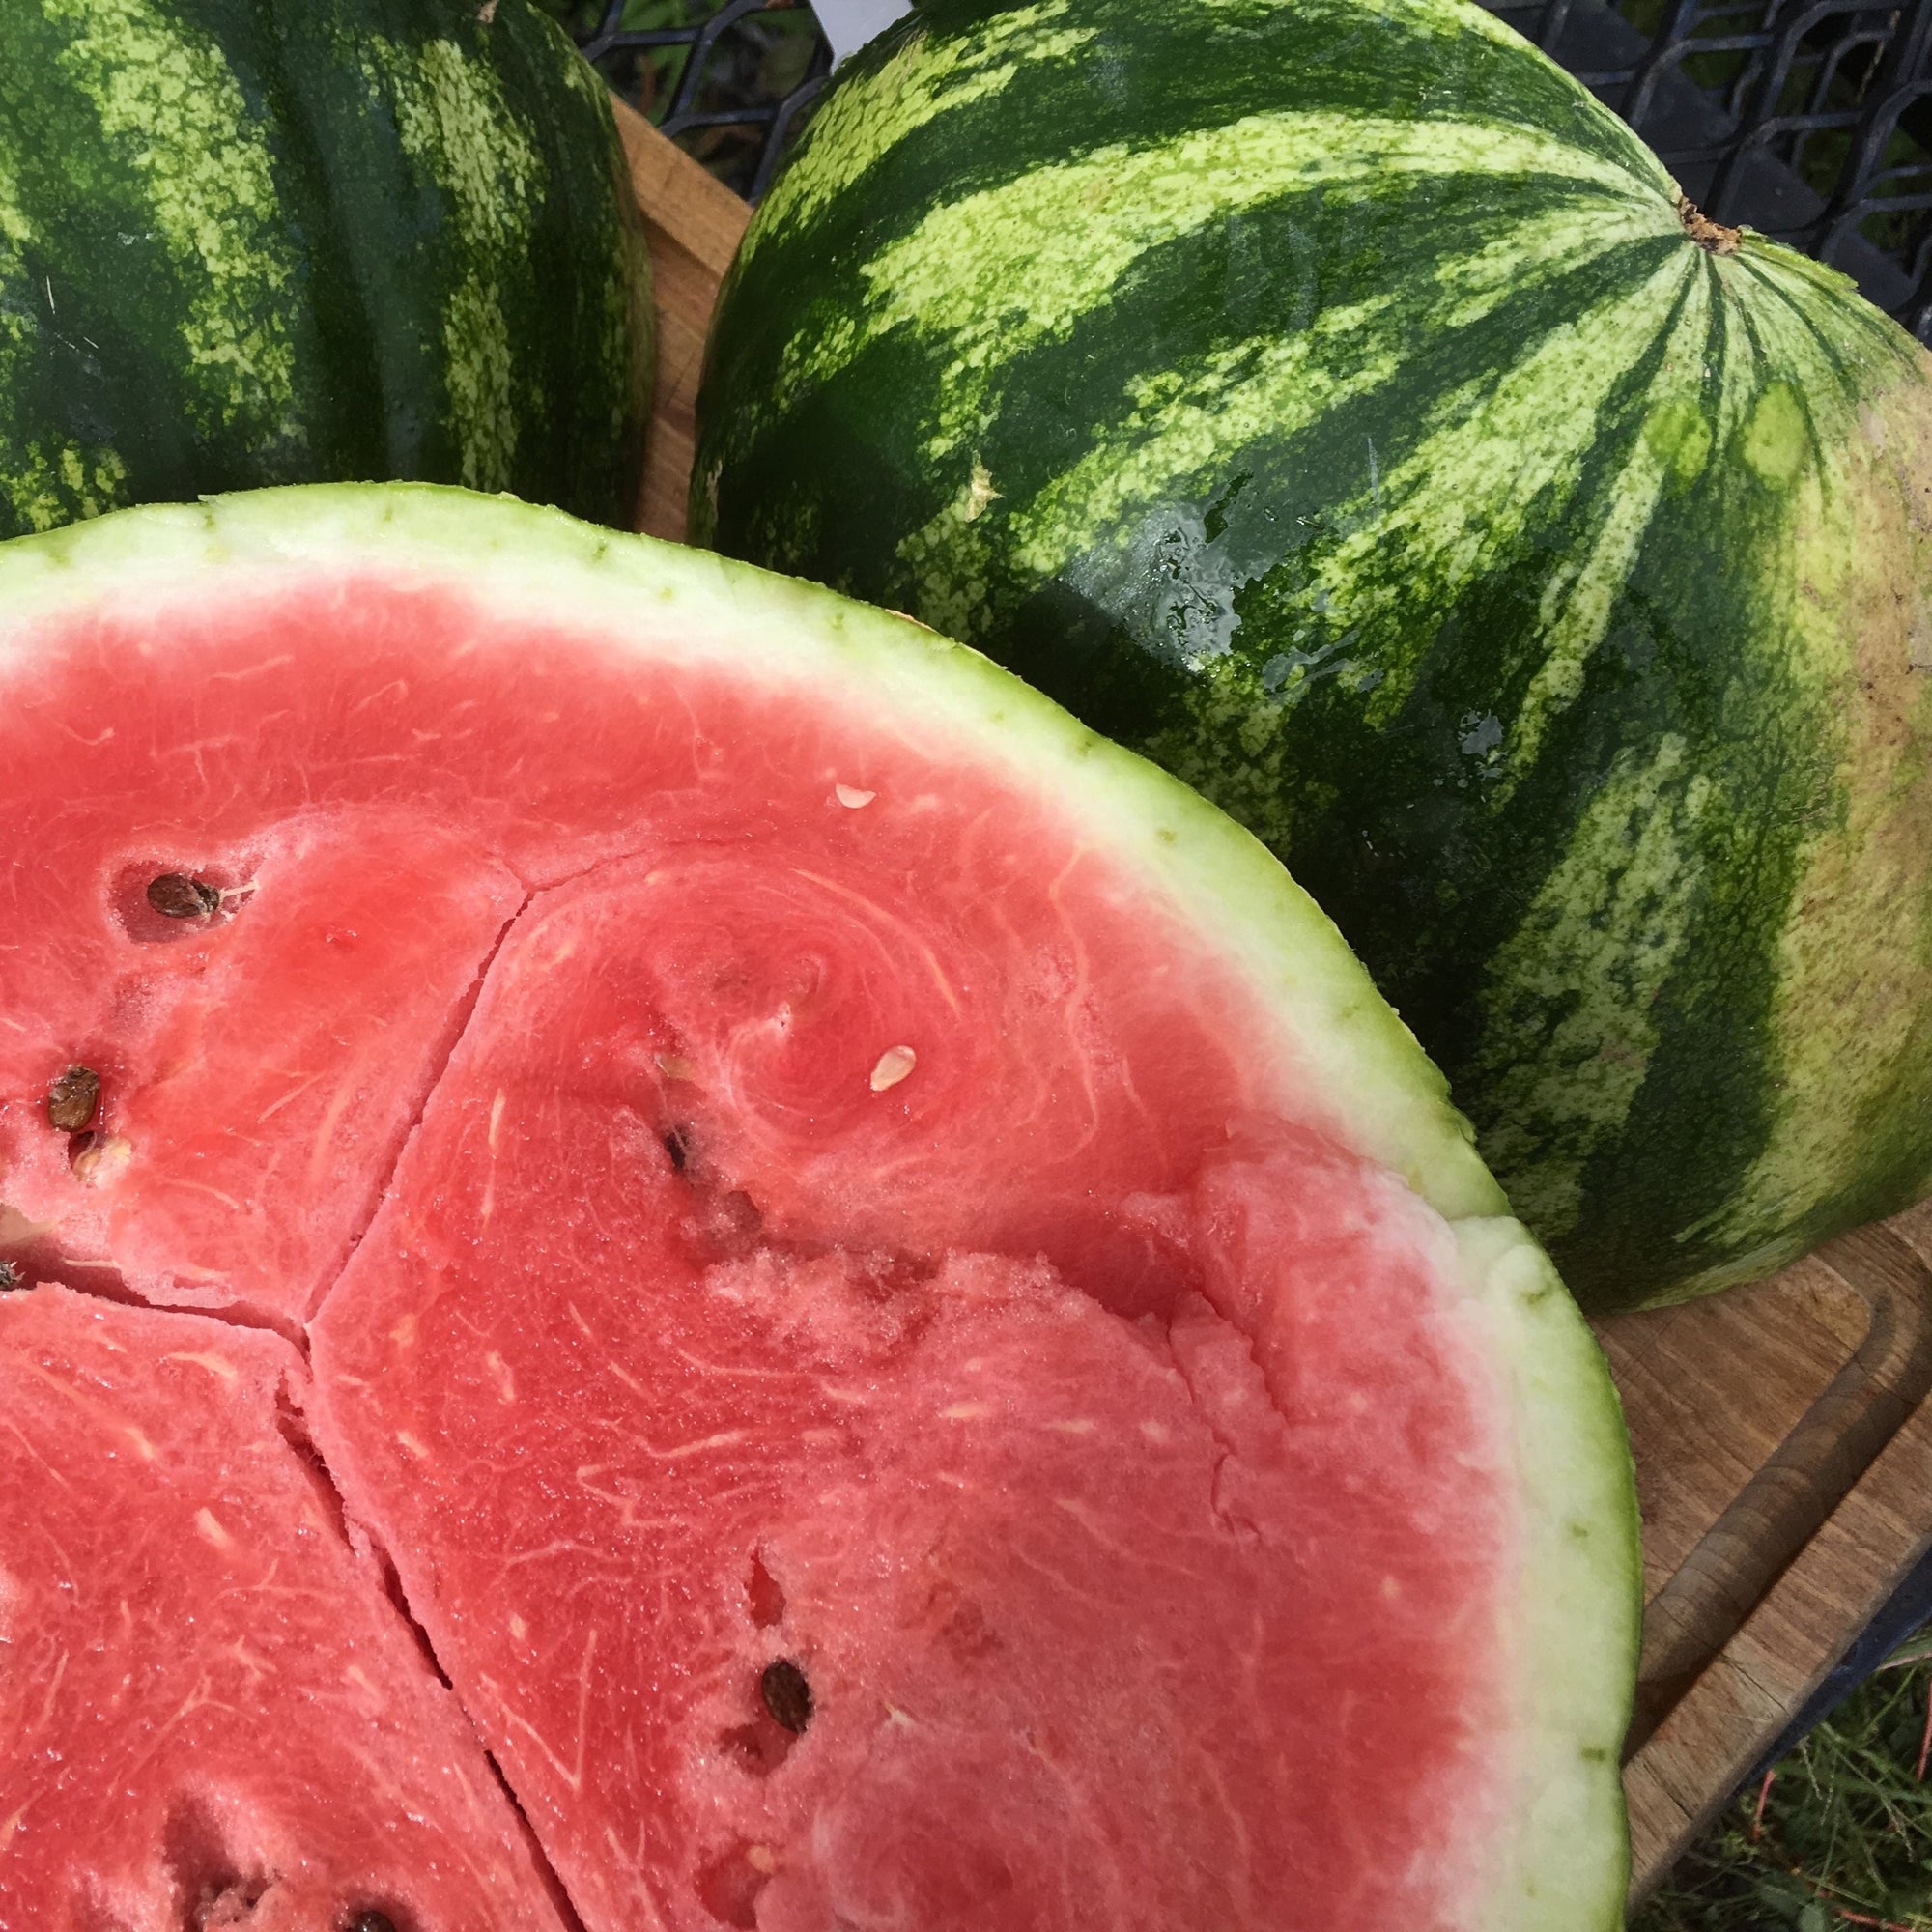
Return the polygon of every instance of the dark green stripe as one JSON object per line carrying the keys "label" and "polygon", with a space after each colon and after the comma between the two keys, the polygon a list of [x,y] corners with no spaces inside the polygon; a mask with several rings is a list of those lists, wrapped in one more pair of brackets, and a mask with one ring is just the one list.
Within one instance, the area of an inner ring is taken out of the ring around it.
{"label": "dark green stripe", "polygon": [[[814,264],[852,264],[902,234],[921,212],[1115,144],[1146,149],[1261,111],[1321,111],[1408,118],[1486,119],[1550,131],[1646,179],[1655,163],[1621,125],[1595,111],[1572,81],[1526,43],[1442,36],[1401,4],[1372,11],[1350,1],[1256,8],[1237,22],[1190,7],[1127,8],[1102,0],[1081,0],[1049,25],[1093,28],[1095,37],[1065,59],[1021,57],[995,114],[940,112],[883,157],[872,188],[861,187],[808,223],[760,230],[759,247],[776,259],[760,270],[781,280],[815,280]],[[978,0],[936,0],[869,46],[841,71],[840,87],[858,89],[911,43],[938,58],[951,43],[972,44],[982,20],[1004,10]],[[815,130],[809,128],[789,165],[809,171]]]}
{"label": "dark green stripe", "polygon": [[[92,95],[113,84],[112,69],[95,70],[83,87],[59,68],[71,32],[36,4],[15,9],[0,71],[0,149],[17,175],[23,212],[37,233],[27,251],[27,287],[54,284],[57,314],[38,317],[34,353],[0,395],[5,446],[73,443],[111,448],[128,468],[123,500],[182,499],[206,492],[318,478],[406,477],[461,481],[441,329],[462,259],[449,192],[403,152],[393,100],[371,83],[359,56],[381,37],[413,48],[442,39],[500,78],[514,128],[542,157],[536,214],[509,252],[517,270],[507,297],[518,458],[507,487],[611,522],[630,521],[648,374],[647,275],[607,111],[567,80],[577,56],[557,30],[524,0],[502,0],[492,22],[413,0],[167,0],[178,33],[211,40],[224,55],[270,154],[274,228],[294,260],[294,281],[273,310],[288,338],[294,387],[285,432],[248,415],[223,421],[224,399],[239,386],[190,363],[181,331],[206,283],[198,264],[170,258],[133,150],[172,138],[165,127],[104,141]],[[220,173],[219,141],[185,151],[183,161]],[[65,516],[99,507],[69,494]],[[14,526],[0,498],[0,534]]]}

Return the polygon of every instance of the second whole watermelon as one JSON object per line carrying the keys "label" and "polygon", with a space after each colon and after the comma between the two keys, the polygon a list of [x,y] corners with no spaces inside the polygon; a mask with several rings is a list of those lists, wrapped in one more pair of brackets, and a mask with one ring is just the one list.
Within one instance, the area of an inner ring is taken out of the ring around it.
{"label": "second whole watermelon", "polygon": [[1450,1079],[1494,1170],[1583,1299],[1601,1308],[1680,1297],[1766,1272],[1834,1231],[1916,1199],[1932,1174],[1932,802],[1926,689],[1932,659],[1932,389],[1926,354],[1827,267],[1700,216],[1632,131],[1507,27],[1461,0],[1043,4],[1011,11],[936,0],[849,66],[753,225],[722,303],[707,363],[693,528],[723,550],[902,609],[984,649],[1205,791],[1262,836],[1324,904]]}
{"label": "second whole watermelon", "polygon": [[648,258],[604,87],[556,25],[522,0],[7,0],[0,32],[0,537],[50,528],[125,505],[271,483],[405,477],[507,492],[627,526],[635,501],[653,367]]}

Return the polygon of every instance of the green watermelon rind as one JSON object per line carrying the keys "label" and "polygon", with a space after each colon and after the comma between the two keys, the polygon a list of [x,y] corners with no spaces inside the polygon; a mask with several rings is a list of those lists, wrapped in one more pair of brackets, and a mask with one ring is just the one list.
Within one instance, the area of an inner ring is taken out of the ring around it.
{"label": "green watermelon rind", "polygon": [[0,668],[32,650],[36,625],[72,608],[147,610],[191,588],[203,568],[260,569],[264,590],[315,570],[460,591],[500,619],[606,634],[621,647],[697,666],[753,669],[881,716],[901,738],[953,748],[1055,798],[1108,859],[1179,911],[1284,1020],[1281,1062],[1301,1119],[1311,1088],[1335,1103],[1327,1128],[1353,1150],[1397,1173],[1453,1226],[1468,1302],[1462,1312],[1483,1337],[1508,1408],[1525,1510],[1515,1701],[1523,1750],[1512,1777],[1523,1829],[1499,1847],[1482,1932],[1582,1932],[1620,1924],[1629,1863],[1618,1759],[1635,1675],[1641,1577],[1633,1473],[1619,1406],[1600,1350],[1546,1255],[1508,1211],[1438,1074],[1325,917],[1255,838],[1159,768],[1104,739],[982,656],[908,619],[707,553],[600,529],[517,501],[432,486],[319,485],[136,510],[0,546]]}
{"label": "green watermelon rind", "polygon": [[1161,762],[1253,828],[1320,898],[1449,1077],[1513,1203],[1593,1311],[1685,1298],[1755,1277],[1932,1191],[1932,357],[1833,270],[1753,233],[1700,225],[1653,154],[1581,85],[1474,0],[1190,0],[1156,8],[1106,0],[928,0],[842,69],[749,230],[713,319],[698,407],[692,540],[905,611],[996,656],[1100,728]]}
{"label": "green watermelon rind", "polygon": [[329,478],[412,477],[506,490],[616,524],[630,521],[654,379],[654,327],[648,253],[607,89],[554,19],[526,0],[450,8],[426,0],[256,0],[244,7],[160,0],[90,8],[24,0],[9,10],[0,85],[0,536],[45,529],[133,503]]}

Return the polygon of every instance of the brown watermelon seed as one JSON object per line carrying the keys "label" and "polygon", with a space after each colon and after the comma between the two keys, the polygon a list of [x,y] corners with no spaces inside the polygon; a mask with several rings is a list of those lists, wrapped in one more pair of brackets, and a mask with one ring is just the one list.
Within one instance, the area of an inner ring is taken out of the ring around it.
{"label": "brown watermelon seed", "polygon": [[185,874],[169,873],[156,876],[146,888],[146,901],[155,912],[171,919],[210,918],[220,908],[222,896],[218,889]]}
{"label": "brown watermelon seed", "polygon": [[23,1278],[17,1265],[10,1261],[0,1260],[0,1293],[15,1290],[22,1285]]}
{"label": "brown watermelon seed", "polygon": [[760,1697],[767,1712],[784,1730],[803,1735],[811,1719],[814,1706],[810,1685],[800,1665],[792,1659],[778,1659],[766,1666],[759,1679]]}
{"label": "brown watermelon seed", "polygon": [[69,1068],[52,1084],[47,1100],[48,1120],[54,1128],[67,1132],[81,1132],[93,1122],[99,1102],[100,1081],[99,1074],[89,1068],[75,1065]]}
{"label": "brown watermelon seed", "polygon": [[663,1144],[674,1171],[681,1173],[685,1170],[689,1155],[689,1146],[686,1129],[673,1127],[664,1135]]}

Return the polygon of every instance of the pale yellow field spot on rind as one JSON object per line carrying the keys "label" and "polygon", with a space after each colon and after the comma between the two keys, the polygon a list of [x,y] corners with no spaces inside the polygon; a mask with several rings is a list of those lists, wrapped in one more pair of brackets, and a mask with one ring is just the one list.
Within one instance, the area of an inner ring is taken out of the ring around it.
{"label": "pale yellow field spot on rind", "polygon": [[1385,194],[1401,178],[1428,179],[1449,174],[1560,181],[1596,188],[1611,203],[1660,199],[1626,169],[1551,136],[1498,123],[1459,120],[1394,121],[1329,110],[1255,114],[1140,148],[1114,144],[935,208],[912,232],[880,250],[861,270],[869,291],[860,315],[837,327],[794,336],[781,360],[771,408],[781,412],[847,364],[872,338],[901,327],[950,343],[954,360],[939,376],[940,412],[928,454],[940,459],[978,431],[999,370],[1019,354],[1066,333],[1083,315],[1105,300],[1140,255],[1210,223],[1294,193],[1360,185],[1363,194]]}
{"label": "pale yellow field spot on rind", "polygon": [[1778,381],[1768,385],[1760,395],[1742,441],[1743,456],[1756,473],[1775,487],[1786,485],[1798,476],[1810,451],[1810,439],[1804,411],[1791,383]]}
{"label": "pale yellow field spot on rind", "polygon": [[442,332],[450,411],[448,425],[459,445],[462,483],[481,491],[504,490],[513,477],[520,409],[536,410],[543,400],[517,383],[502,288],[525,271],[528,235],[541,194],[541,161],[508,106],[498,76],[483,62],[469,60],[452,40],[435,40],[416,49],[372,36],[364,50],[365,71],[392,99],[402,149],[448,198],[464,273],[446,298]]}
{"label": "pale yellow field spot on rind", "polygon": [[1549,1235],[1567,1232],[1581,1211],[1583,1168],[1594,1152],[1620,1130],[1647,1072],[1659,1035],[1655,999],[1682,957],[1704,883],[1696,830],[1711,794],[1707,777],[1687,771],[1685,739],[1668,733],[1646,764],[1625,757],[1593,796],[1563,853],[1515,931],[1496,952],[1486,979],[1483,1074],[1497,1121],[1485,1145],[1498,1172],[1535,1173],[1537,1191],[1516,1202]]}
{"label": "pale yellow field spot on rind", "polygon": [[[1861,371],[1861,405],[1881,433],[1851,435],[1830,414],[1820,426],[1815,473],[1785,492],[1791,519],[1782,540],[1763,548],[1769,566],[1760,587],[1795,671],[1809,677],[1819,712],[1842,728],[1834,769],[1817,810],[1776,953],[1776,980],[1767,1031],[1777,1047],[1771,1130],[1759,1154],[1708,1223],[1689,1233],[1725,1246],[1766,1227],[1791,1227],[1804,1205],[1858,1188],[1873,1157],[1911,1132],[1888,1096],[1919,1090],[1932,1050],[1922,1017],[1932,1007],[1932,911],[1923,889],[1924,854],[1932,844],[1932,769],[1920,751],[1930,694],[1911,666],[1911,633],[1918,618],[1912,594],[1932,582],[1932,523],[1919,508],[1932,489],[1932,390],[1918,352],[1901,342],[1899,382],[1886,394]],[[1750,1259],[1774,1266],[1812,1242],[1804,1225]],[[1806,410],[1833,409],[1833,392],[1801,369]],[[1716,1273],[1694,1286],[1722,1285]]]}
{"label": "pale yellow field spot on rind", "polygon": [[886,1050],[871,1069],[869,1084],[872,1093],[881,1093],[900,1084],[913,1072],[918,1058],[911,1046],[897,1045]]}
{"label": "pale yellow field spot on rind", "polygon": [[145,0],[44,0],[47,16],[71,31],[58,60],[67,78],[94,106],[104,140],[146,179],[154,226],[180,274],[187,304],[180,334],[194,374],[192,407],[203,430],[222,429],[258,441],[299,438],[295,412],[295,354],[286,322],[299,269],[274,181],[266,128],[219,48],[174,10],[163,11]]}
{"label": "pale yellow field spot on rind", "polygon": [[999,14],[972,36],[935,44],[921,37],[910,40],[861,84],[836,89],[814,119],[810,165],[781,174],[745,241],[742,255],[749,260],[762,240],[812,220],[901,141],[938,117],[1002,92],[1025,66],[1072,59],[1095,37],[1094,27],[1056,28],[1069,9],[1062,0]]}

